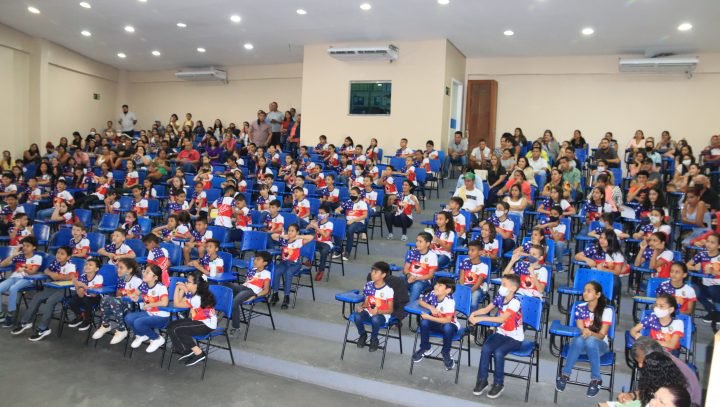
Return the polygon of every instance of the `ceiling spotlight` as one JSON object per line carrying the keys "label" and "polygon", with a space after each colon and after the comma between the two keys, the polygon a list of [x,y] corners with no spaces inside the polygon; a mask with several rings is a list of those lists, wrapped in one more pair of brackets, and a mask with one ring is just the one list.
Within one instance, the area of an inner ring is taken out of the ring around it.
{"label": "ceiling spotlight", "polygon": [[178,22],[176,25],[178,26],[176,27],[182,28],[186,28],[187,26],[187,24],[182,22]]}
{"label": "ceiling spotlight", "polygon": [[206,51],[206,49],[201,47],[198,47],[197,50],[197,52],[201,53],[205,53]]}
{"label": "ceiling spotlight", "polygon": [[156,50],[153,50],[152,53],[152,55],[156,56],[160,56],[161,55],[160,51]]}
{"label": "ceiling spotlight", "polygon": [[40,12],[41,11],[37,8],[32,6],[30,6],[26,9],[31,13],[35,14],[39,14]]}
{"label": "ceiling spotlight", "polygon": [[117,54],[118,57],[122,59],[126,58],[127,57],[125,53],[120,52],[120,53]]}
{"label": "ceiling spotlight", "polygon": [[92,35],[90,31],[86,30],[82,30],[84,31],[81,31],[81,33],[83,36],[90,37]]}
{"label": "ceiling spotlight", "polygon": [[241,22],[241,17],[238,15],[232,15],[230,18],[231,21],[235,23],[237,23]]}
{"label": "ceiling spotlight", "polygon": [[87,2],[80,2],[79,5],[84,8],[89,9],[91,8],[91,4]]}
{"label": "ceiling spotlight", "polygon": [[682,23],[676,28],[680,31],[688,31],[692,29],[692,24],[688,23]]}
{"label": "ceiling spotlight", "polygon": [[133,33],[135,32],[135,28],[134,27],[130,25],[126,25],[124,28],[125,31],[129,33]]}
{"label": "ceiling spotlight", "polygon": [[360,5],[360,8],[365,11],[367,11],[371,9],[372,7],[372,5],[368,3],[364,3]]}
{"label": "ceiling spotlight", "polygon": [[506,30],[502,33],[506,36],[512,36],[514,35],[514,31],[510,30]]}
{"label": "ceiling spotlight", "polygon": [[448,5],[450,1],[451,0],[437,0],[438,4],[443,5]]}
{"label": "ceiling spotlight", "polygon": [[303,9],[297,9],[296,12],[297,14],[302,15],[306,15],[307,13],[307,11]]}
{"label": "ceiling spotlight", "polygon": [[140,2],[145,3],[148,1],[146,0],[137,0]]}
{"label": "ceiling spotlight", "polygon": [[254,49],[254,47],[252,43],[246,43],[243,45],[246,50],[250,50]]}
{"label": "ceiling spotlight", "polygon": [[582,32],[583,35],[588,36],[594,34],[594,29],[590,27],[585,27],[587,28],[583,28],[581,32]]}

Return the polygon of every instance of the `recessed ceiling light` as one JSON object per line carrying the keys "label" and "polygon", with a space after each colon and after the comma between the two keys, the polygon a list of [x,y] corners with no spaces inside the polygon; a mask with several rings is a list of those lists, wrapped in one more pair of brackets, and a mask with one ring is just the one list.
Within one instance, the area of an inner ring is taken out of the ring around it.
{"label": "recessed ceiling light", "polygon": [[237,23],[241,22],[241,17],[238,15],[232,15],[230,18],[231,21],[235,23]]}
{"label": "recessed ceiling light", "polygon": [[90,31],[86,30],[82,30],[84,31],[81,31],[81,33],[83,36],[90,37],[92,35]]}
{"label": "recessed ceiling light", "polygon": [[682,23],[676,28],[680,31],[688,31],[692,29],[692,24],[688,23]]}
{"label": "recessed ceiling light", "polygon": [[360,5],[360,8],[365,11],[367,11],[371,9],[372,7],[372,5],[368,3],[364,3]]}
{"label": "recessed ceiling light", "polygon": [[146,0],[137,0],[140,2],[145,3],[148,1]]}
{"label": "recessed ceiling light", "polygon": [[135,32],[135,28],[134,27],[130,25],[126,25],[124,28],[125,31],[129,33],[133,33]]}
{"label": "recessed ceiling light", "polygon": [[87,2],[80,2],[79,5],[84,8],[89,9],[91,8],[91,4]]}
{"label": "recessed ceiling light", "polygon": [[510,30],[506,30],[502,33],[506,36],[512,36],[514,35],[514,31]]}
{"label": "recessed ceiling light", "polygon": [[40,12],[41,11],[37,8],[32,6],[30,6],[26,9],[31,13],[35,14],[39,14]]}
{"label": "recessed ceiling light", "polygon": [[307,11],[303,9],[297,9],[296,12],[297,14],[302,15],[306,15],[307,13]]}
{"label": "recessed ceiling light", "polygon": [[594,29],[590,27],[587,27],[582,29],[582,34],[588,36],[594,34]]}
{"label": "recessed ceiling light", "polygon": [[206,49],[201,47],[198,47],[197,50],[197,52],[201,53],[205,53],[206,51]]}
{"label": "recessed ceiling light", "polygon": [[120,52],[120,53],[117,54],[118,57],[122,59],[126,58],[127,57],[125,53]]}
{"label": "recessed ceiling light", "polygon": [[176,27],[182,28],[186,28],[187,26],[187,24],[182,22],[178,22],[176,25],[178,26]]}
{"label": "recessed ceiling light", "polygon": [[450,1],[451,0],[437,0],[438,4],[443,5],[448,5]]}
{"label": "recessed ceiling light", "polygon": [[254,47],[252,43],[246,43],[243,45],[246,50],[250,50],[254,49]]}
{"label": "recessed ceiling light", "polygon": [[161,52],[157,50],[153,50],[152,53],[152,55],[156,56],[160,56],[161,54]]}

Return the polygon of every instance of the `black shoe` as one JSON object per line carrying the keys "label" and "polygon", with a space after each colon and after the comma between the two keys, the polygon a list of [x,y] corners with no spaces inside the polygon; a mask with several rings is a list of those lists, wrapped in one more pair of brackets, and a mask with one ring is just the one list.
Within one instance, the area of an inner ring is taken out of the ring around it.
{"label": "black shoe", "polygon": [[414,363],[418,363],[423,360],[425,351],[427,350],[419,349],[412,355],[412,360]]}
{"label": "black shoe", "polygon": [[562,375],[556,378],[556,380],[555,389],[559,392],[563,392],[565,389],[569,378],[566,375]]}
{"label": "black shoe", "polygon": [[14,318],[8,315],[2,325],[3,328],[10,328],[14,326]]}
{"label": "black shoe", "polygon": [[473,395],[478,396],[482,395],[484,391],[488,388],[489,384],[487,380],[486,379],[482,379],[478,381],[477,381],[474,389],[473,390]]}
{"label": "black shoe", "polygon": [[596,396],[600,390],[599,387],[602,383],[600,380],[591,380],[588,387],[587,394],[586,392],[587,397],[591,398]]}
{"label": "black shoe", "polygon": [[449,371],[453,370],[455,366],[455,361],[450,357],[449,353],[447,354],[443,353],[442,355],[443,363],[446,369]]}
{"label": "black shoe", "polygon": [[271,297],[270,299],[270,303],[273,307],[274,306],[279,302],[279,296],[277,292],[274,292]]}
{"label": "black shoe", "polygon": [[42,331],[38,330],[37,330],[35,334],[32,335],[29,339],[29,340],[34,342],[42,340],[45,337],[51,334],[51,329],[46,329]]}
{"label": "black shoe", "polygon": [[69,323],[68,326],[72,328],[75,328],[81,325],[85,321],[81,318],[77,317]]}
{"label": "black shoe", "polygon": [[189,357],[194,355],[194,351],[193,353],[192,351],[187,354],[181,356],[177,359],[178,361],[186,359]]}
{"label": "black shoe", "polygon": [[290,300],[290,296],[289,295],[285,295],[287,296],[284,296],[283,301],[281,307],[281,309],[288,309],[289,304]]}
{"label": "black shoe", "polygon": [[365,346],[367,339],[367,335],[365,334],[361,334],[357,340],[357,346],[358,348],[362,348]]}
{"label": "black shoe", "polygon": [[92,325],[93,324],[89,321],[84,321],[78,328],[79,331],[87,331]]}
{"label": "black shoe", "polygon": [[20,334],[26,330],[32,328],[33,324],[31,323],[27,323],[25,324],[21,323],[20,325],[11,330],[11,334],[15,335],[19,335]]}
{"label": "black shoe", "polygon": [[193,366],[206,359],[206,355],[204,352],[199,355],[195,355],[193,352],[193,355],[185,362],[185,366],[190,367],[188,366]]}
{"label": "black shoe", "polygon": [[487,397],[493,399],[498,398],[503,391],[504,389],[504,385],[500,384],[493,384],[490,390],[487,395]]}
{"label": "black shoe", "polygon": [[371,338],[369,348],[369,352],[373,352],[377,351],[379,346],[379,342],[378,338]]}

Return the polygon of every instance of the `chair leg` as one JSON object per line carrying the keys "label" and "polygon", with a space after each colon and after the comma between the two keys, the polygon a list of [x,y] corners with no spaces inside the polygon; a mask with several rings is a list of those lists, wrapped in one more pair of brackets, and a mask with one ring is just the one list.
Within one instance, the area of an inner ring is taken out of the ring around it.
{"label": "chair leg", "polygon": [[231,344],[229,339],[229,335],[227,333],[227,329],[225,333],[226,334],[224,334],[228,348],[228,351],[230,355],[232,365],[235,366],[234,353],[233,355]]}
{"label": "chair leg", "polygon": [[240,308],[243,314],[243,318],[246,322],[246,328],[243,340],[246,342],[249,331],[253,313],[254,307],[254,302],[251,306],[250,310],[248,310],[249,312],[249,317],[247,317],[245,313],[245,309],[241,306]]}
{"label": "chair leg", "polygon": [[398,336],[400,351],[401,354],[403,354],[402,335],[401,330],[402,332],[401,322],[398,322],[397,326],[398,330]]}
{"label": "chair leg", "polygon": [[351,322],[348,318],[347,326],[346,324],[346,329],[343,344],[341,354],[341,360],[345,359],[344,358],[344,355],[347,343],[348,343],[348,335],[351,323]]}
{"label": "chair leg", "polygon": [[384,340],[383,347],[383,352],[380,366],[381,370],[384,368],[384,364],[386,353],[389,337],[391,326],[387,326],[385,330]]}
{"label": "chair leg", "polygon": [[412,359],[412,357],[416,351],[419,334],[416,330],[415,337],[413,348],[411,355],[410,366],[410,375],[414,374],[413,373],[414,363]]}
{"label": "chair leg", "polygon": [[460,367],[460,363],[462,356],[462,347],[464,340],[464,334],[460,339],[458,351],[458,355],[455,365],[456,363],[456,371],[455,384],[457,384],[459,380]]}
{"label": "chair leg", "polygon": [[205,361],[204,359],[203,363],[203,368],[201,378],[201,380],[204,380],[207,364],[209,357],[210,343],[212,339],[210,336],[207,341],[205,354],[206,353]]}
{"label": "chair leg", "polygon": [[264,302],[266,303],[268,310],[269,317],[271,321],[271,323],[273,330],[276,330],[275,324],[270,305],[268,301]]}

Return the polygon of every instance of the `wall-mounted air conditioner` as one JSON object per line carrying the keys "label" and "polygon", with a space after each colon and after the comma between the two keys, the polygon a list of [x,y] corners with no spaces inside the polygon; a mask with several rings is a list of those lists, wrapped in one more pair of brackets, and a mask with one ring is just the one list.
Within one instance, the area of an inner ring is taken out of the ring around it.
{"label": "wall-mounted air conditioner", "polygon": [[686,73],[689,77],[696,68],[699,61],[698,57],[660,57],[656,58],[641,58],[637,59],[625,58],[620,58],[619,63],[619,71],[622,72],[661,73]]}
{"label": "wall-mounted air conditioner", "polygon": [[391,44],[375,47],[357,47],[335,48],[329,48],[327,52],[329,56],[342,61],[365,61],[369,60],[394,61],[399,58],[399,48]]}
{"label": "wall-mounted air conditioner", "polygon": [[210,68],[189,69],[177,72],[175,73],[176,78],[187,81],[221,81],[227,84],[227,72],[210,67]]}

